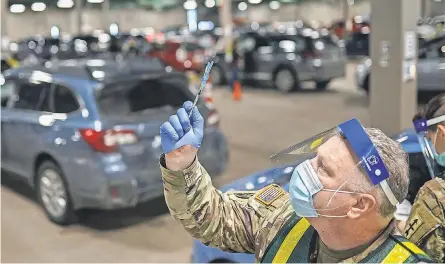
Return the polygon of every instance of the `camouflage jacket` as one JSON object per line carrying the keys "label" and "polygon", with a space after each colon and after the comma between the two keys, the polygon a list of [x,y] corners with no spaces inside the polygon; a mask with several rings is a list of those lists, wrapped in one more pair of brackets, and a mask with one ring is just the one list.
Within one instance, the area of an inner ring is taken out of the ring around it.
{"label": "camouflage jacket", "polygon": [[[208,246],[216,247],[229,252],[254,253],[257,261],[262,259],[268,246],[294,212],[290,202],[289,194],[276,184],[257,191],[228,192],[223,193],[212,186],[211,178],[196,158],[191,166],[183,171],[171,171],[165,168],[165,162],[161,156],[161,168],[164,185],[164,192],[166,201],[171,214],[174,218],[178,220],[191,235]],[[355,263],[363,259],[387,240],[390,234],[399,235],[396,228],[392,226],[380,235],[364,252],[342,262]]]}
{"label": "camouflage jacket", "polygon": [[413,205],[411,213],[406,225],[404,233],[406,237],[416,244],[422,249],[436,262],[441,263],[445,263],[445,181],[438,177],[427,182],[420,190]]}

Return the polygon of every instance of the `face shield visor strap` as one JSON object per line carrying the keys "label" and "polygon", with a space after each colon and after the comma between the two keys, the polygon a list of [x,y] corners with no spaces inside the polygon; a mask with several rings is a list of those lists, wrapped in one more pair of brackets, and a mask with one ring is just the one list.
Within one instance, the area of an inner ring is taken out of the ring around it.
{"label": "face shield visor strap", "polygon": [[362,166],[368,175],[373,185],[380,185],[391,203],[395,206],[399,203],[398,202],[392,191],[386,181],[389,177],[389,174],[385,165],[373,143],[360,123],[356,118],[343,123],[338,126],[342,134],[348,141],[353,150],[359,159]]}

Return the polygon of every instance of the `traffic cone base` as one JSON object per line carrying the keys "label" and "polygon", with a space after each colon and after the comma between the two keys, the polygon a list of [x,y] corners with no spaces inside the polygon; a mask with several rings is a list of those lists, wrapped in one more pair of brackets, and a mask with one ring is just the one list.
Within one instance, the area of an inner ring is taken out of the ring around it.
{"label": "traffic cone base", "polygon": [[235,81],[233,85],[234,85],[233,90],[232,97],[234,101],[240,101],[242,98],[241,83],[239,81]]}

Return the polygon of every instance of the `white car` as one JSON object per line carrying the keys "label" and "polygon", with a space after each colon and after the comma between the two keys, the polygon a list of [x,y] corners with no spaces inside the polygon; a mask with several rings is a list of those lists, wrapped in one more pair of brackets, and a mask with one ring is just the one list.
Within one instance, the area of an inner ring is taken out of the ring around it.
{"label": "white car", "polygon": [[[426,42],[422,46],[419,50],[419,55],[416,67],[417,75],[417,86],[419,91],[445,91],[445,35]],[[357,65],[355,75],[356,83],[359,88],[365,90],[368,94],[369,90],[370,76],[372,62],[370,58],[365,58]]]}

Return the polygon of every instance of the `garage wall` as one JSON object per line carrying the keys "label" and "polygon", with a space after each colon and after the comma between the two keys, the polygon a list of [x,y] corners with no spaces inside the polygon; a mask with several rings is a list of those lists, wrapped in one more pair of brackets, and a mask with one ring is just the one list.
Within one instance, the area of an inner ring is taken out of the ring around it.
{"label": "garage wall", "polygon": [[[111,22],[117,22],[120,26],[121,30],[128,30],[134,27],[146,27],[150,26],[158,29],[167,26],[179,24],[185,24],[186,20],[186,15],[183,9],[174,10],[160,13],[153,11],[149,11],[138,9],[127,9],[116,11],[110,11],[109,16],[99,10],[87,10],[82,13],[82,18],[85,32],[95,28],[107,28]],[[26,36],[37,34],[48,34],[51,26],[58,25],[62,31],[69,32],[77,32],[77,18],[74,12],[50,10],[40,13],[32,12],[27,12],[20,14],[8,14],[7,23],[7,31],[10,39],[15,39]]]}
{"label": "garage wall", "polygon": [[[175,10],[164,12],[159,12],[136,9],[123,9],[116,11],[110,11],[109,15],[99,10],[88,10],[83,12],[82,19],[85,26],[84,30],[88,31],[94,28],[107,28],[111,22],[117,22],[120,26],[122,30],[128,30],[134,27],[146,27],[150,26],[159,29],[166,26],[186,23],[186,14],[184,9],[180,8]],[[7,18],[2,21],[7,23],[4,27],[7,31],[9,38],[13,40],[19,38],[36,34],[48,34],[52,25],[58,25],[64,32],[77,32],[77,18],[74,12],[62,10],[47,10],[41,13],[31,12],[27,12],[20,14],[7,13]],[[301,5],[287,5],[283,8],[277,11],[273,11],[266,5],[261,5],[256,7],[250,6],[246,12],[247,18],[251,21],[286,21],[300,19],[309,20],[317,20],[324,23],[328,23],[336,19],[341,19],[342,15],[342,10],[339,4],[306,3]],[[369,14],[370,8],[369,2],[351,5],[350,15],[365,14]]]}

